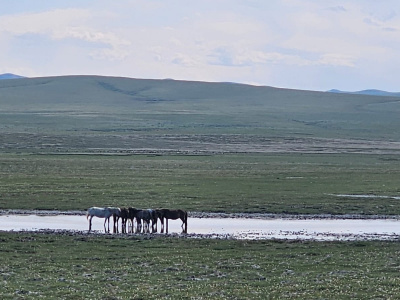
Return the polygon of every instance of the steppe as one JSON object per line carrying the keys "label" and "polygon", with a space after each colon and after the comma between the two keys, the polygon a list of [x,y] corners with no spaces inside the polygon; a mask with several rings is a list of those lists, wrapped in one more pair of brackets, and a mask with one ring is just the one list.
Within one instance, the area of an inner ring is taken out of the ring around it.
{"label": "steppe", "polygon": [[[190,82],[170,80],[152,80],[91,76],[66,76],[0,80],[0,210],[82,210],[90,206],[175,207],[198,213],[235,213],[260,214],[390,216],[396,218],[400,213],[398,202],[400,159],[400,98],[303,91],[225,83]],[[399,241],[326,242],[274,240],[270,241],[249,241],[202,239],[138,235],[126,236],[59,233],[1,232],[0,285],[2,299],[44,298],[143,299],[175,298],[206,299],[322,298],[327,299],[395,299],[399,293]]]}

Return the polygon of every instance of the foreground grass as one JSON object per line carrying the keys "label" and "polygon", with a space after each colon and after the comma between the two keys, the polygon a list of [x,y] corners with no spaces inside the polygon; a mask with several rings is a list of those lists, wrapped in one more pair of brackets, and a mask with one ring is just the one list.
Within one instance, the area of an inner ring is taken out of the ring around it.
{"label": "foreground grass", "polygon": [[395,299],[400,293],[400,247],[398,242],[319,242],[200,240],[180,238],[158,237],[150,239],[144,236],[126,237],[83,235],[68,235],[21,233],[0,233],[1,244],[0,253],[0,294],[2,299],[32,299],[44,297],[58,299],[157,299],[165,298],[182,299],[279,299],[285,298],[298,299]]}
{"label": "foreground grass", "polygon": [[[143,155],[121,156],[77,155],[30,155],[0,154],[0,209],[57,209],[61,210],[80,209],[84,210],[91,206],[98,206],[173,207],[195,211],[239,212],[291,213],[374,214],[400,214],[400,207],[397,200],[389,197],[399,196],[400,161],[397,156],[346,154],[237,154],[206,156],[149,156]],[[378,196],[367,198],[348,198],[340,194],[365,194]]]}

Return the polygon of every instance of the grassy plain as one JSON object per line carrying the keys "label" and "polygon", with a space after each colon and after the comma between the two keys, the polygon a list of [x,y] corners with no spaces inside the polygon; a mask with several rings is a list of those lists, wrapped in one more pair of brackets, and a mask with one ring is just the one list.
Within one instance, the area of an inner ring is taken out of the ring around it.
{"label": "grassy plain", "polygon": [[[0,209],[34,209],[83,210],[94,205],[98,206],[171,207],[183,208],[192,211],[234,212],[288,213],[317,214],[321,213],[342,214],[350,213],[359,214],[400,214],[400,207],[394,197],[400,193],[398,182],[400,170],[400,160],[395,156],[388,155],[328,154],[268,154],[182,155],[54,155],[0,154]],[[354,198],[338,195],[359,194],[378,195],[367,198]]]}
{"label": "grassy plain", "polygon": [[[398,202],[400,170],[400,98],[324,93],[222,83],[185,82],[170,80],[148,80],[87,76],[0,80],[0,209],[28,209],[83,210],[91,206],[179,207],[191,211],[288,213],[297,214],[400,214]],[[0,295],[2,299],[54,298],[59,299],[158,299],[162,298],[183,299],[395,299],[399,294],[399,241],[333,242],[200,240],[174,237],[122,236],[72,234],[0,233]],[[365,198],[345,197],[344,194],[371,195]]]}
{"label": "grassy plain", "polygon": [[[152,80],[91,76],[68,76],[0,81],[0,208],[41,209],[84,209],[93,205],[125,205],[141,207],[180,207],[188,210],[229,212],[398,214],[400,210],[395,198],[399,196],[400,133],[400,98],[302,91],[224,83],[189,82],[170,80]],[[352,198],[337,196],[342,194],[377,195],[369,198]]]}
{"label": "grassy plain", "polygon": [[400,293],[400,245],[396,242],[317,242],[203,240],[180,238],[118,237],[110,236],[13,233],[0,233],[1,245],[0,254],[0,287],[2,299],[182,299],[396,299]]}

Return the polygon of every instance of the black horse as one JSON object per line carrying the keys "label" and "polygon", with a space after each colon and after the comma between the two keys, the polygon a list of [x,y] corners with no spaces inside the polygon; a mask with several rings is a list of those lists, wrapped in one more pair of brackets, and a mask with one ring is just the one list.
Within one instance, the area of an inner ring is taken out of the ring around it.
{"label": "black horse", "polygon": [[[130,228],[129,232],[134,233],[135,233],[134,228],[134,219],[136,219],[138,225],[141,220],[137,218],[137,213],[141,210],[139,210],[135,208],[129,207],[128,210],[128,219],[130,220],[131,226],[131,230]],[[137,233],[137,230],[136,231]]]}
{"label": "black horse", "polygon": [[[121,218],[121,232],[123,233],[127,233],[127,222],[129,218],[129,212],[128,208],[121,208],[119,218]],[[118,231],[118,224],[117,226],[117,233]]]}
{"label": "black horse", "polygon": [[[132,227],[132,233],[134,228],[133,223],[134,225],[133,220],[136,219],[137,224],[136,233],[138,233],[142,232],[142,227],[143,229],[143,233],[152,233],[157,232],[157,218],[156,211],[152,209],[145,209],[145,210],[133,208],[129,208],[128,211],[128,217],[131,221]],[[150,228],[150,221],[151,223],[151,231]],[[143,220],[143,225],[142,223]]]}
{"label": "black horse", "polygon": [[188,216],[186,211],[179,209],[175,210],[165,209],[161,209],[156,211],[157,215],[161,222],[161,233],[165,232],[164,231],[164,219],[166,219],[166,233],[168,233],[168,219],[176,220],[181,218],[182,222],[181,228],[182,226],[183,233],[187,233],[187,222]]}

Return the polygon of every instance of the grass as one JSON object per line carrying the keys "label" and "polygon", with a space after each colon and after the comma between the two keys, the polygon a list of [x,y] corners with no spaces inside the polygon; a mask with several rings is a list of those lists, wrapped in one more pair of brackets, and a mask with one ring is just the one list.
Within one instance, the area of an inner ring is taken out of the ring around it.
{"label": "grass", "polygon": [[[177,207],[193,211],[335,214],[400,214],[398,200],[391,198],[400,194],[398,183],[400,168],[399,150],[396,142],[400,140],[399,98],[322,93],[230,84],[81,76],[0,80],[0,209],[31,209],[84,210],[91,206]],[[0,232],[0,299],[128,299],[283,299],[393,299],[399,296],[399,241],[342,242],[201,240],[171,237],[126,236]],[[338,194],[363,194],[389,197],[349,198]]]}
{"label": "grass", "polygon": [[[291,90],[223,83],[188,82],[171,80],[146,80],[91,76],[64,76],[0,81],[0,208],[31,209],[84,209],[93,205],[107,205],[147,207],[179,207],[194,211],[297,213],[313,214],[318,213],[399,214],[400,210],[395,199],[378,197],[362,198],[339,197],[335,194],[363,194],[392,197],[399,195],[399,132],[400,124],[398,98],[339,94]],[[140,153],[157,155],[134,155]]]}
{"label": "grass", "polygon": [[[290,154],[235,154],[202,156],[168,155],[159,156],[139,155],[123,156],[91,155],[49,155],[1,154],[0,159],[0,209],[52,209],[65,210],[86,209],[91,206],[103,206],[107,205],[143,207],[179,207],[190,211],[245,212],[311,214],[325,213],[338,214],[352,213],[361,214],[400,214],[400,208],[396,200],[389,197],[399,195],[398,181],[400,166],[400,161],[394,156],[346,154],[329,155],[313,154],[294,155]],[[378,196],[367,198],[350,198],[342,196],[334,196],[342,194],[365,194]],[[390,198],[379,198],[384,195]]]}
{"label": "grass", "polygon": [[400,264],[400,248],[398,242],[329,242],[198,240],[166,237],[149,239],[145,236],[122,237],[85,235],[64,235],[21,233],[0,233],[1,244],[0,269],[0,292],[2,299],[37,299],[41,298],[72,299],[162,299],[166,298],[183,299],[321,299],[365,299],[396,298],[400,292],[400,278],[398,271]]}

